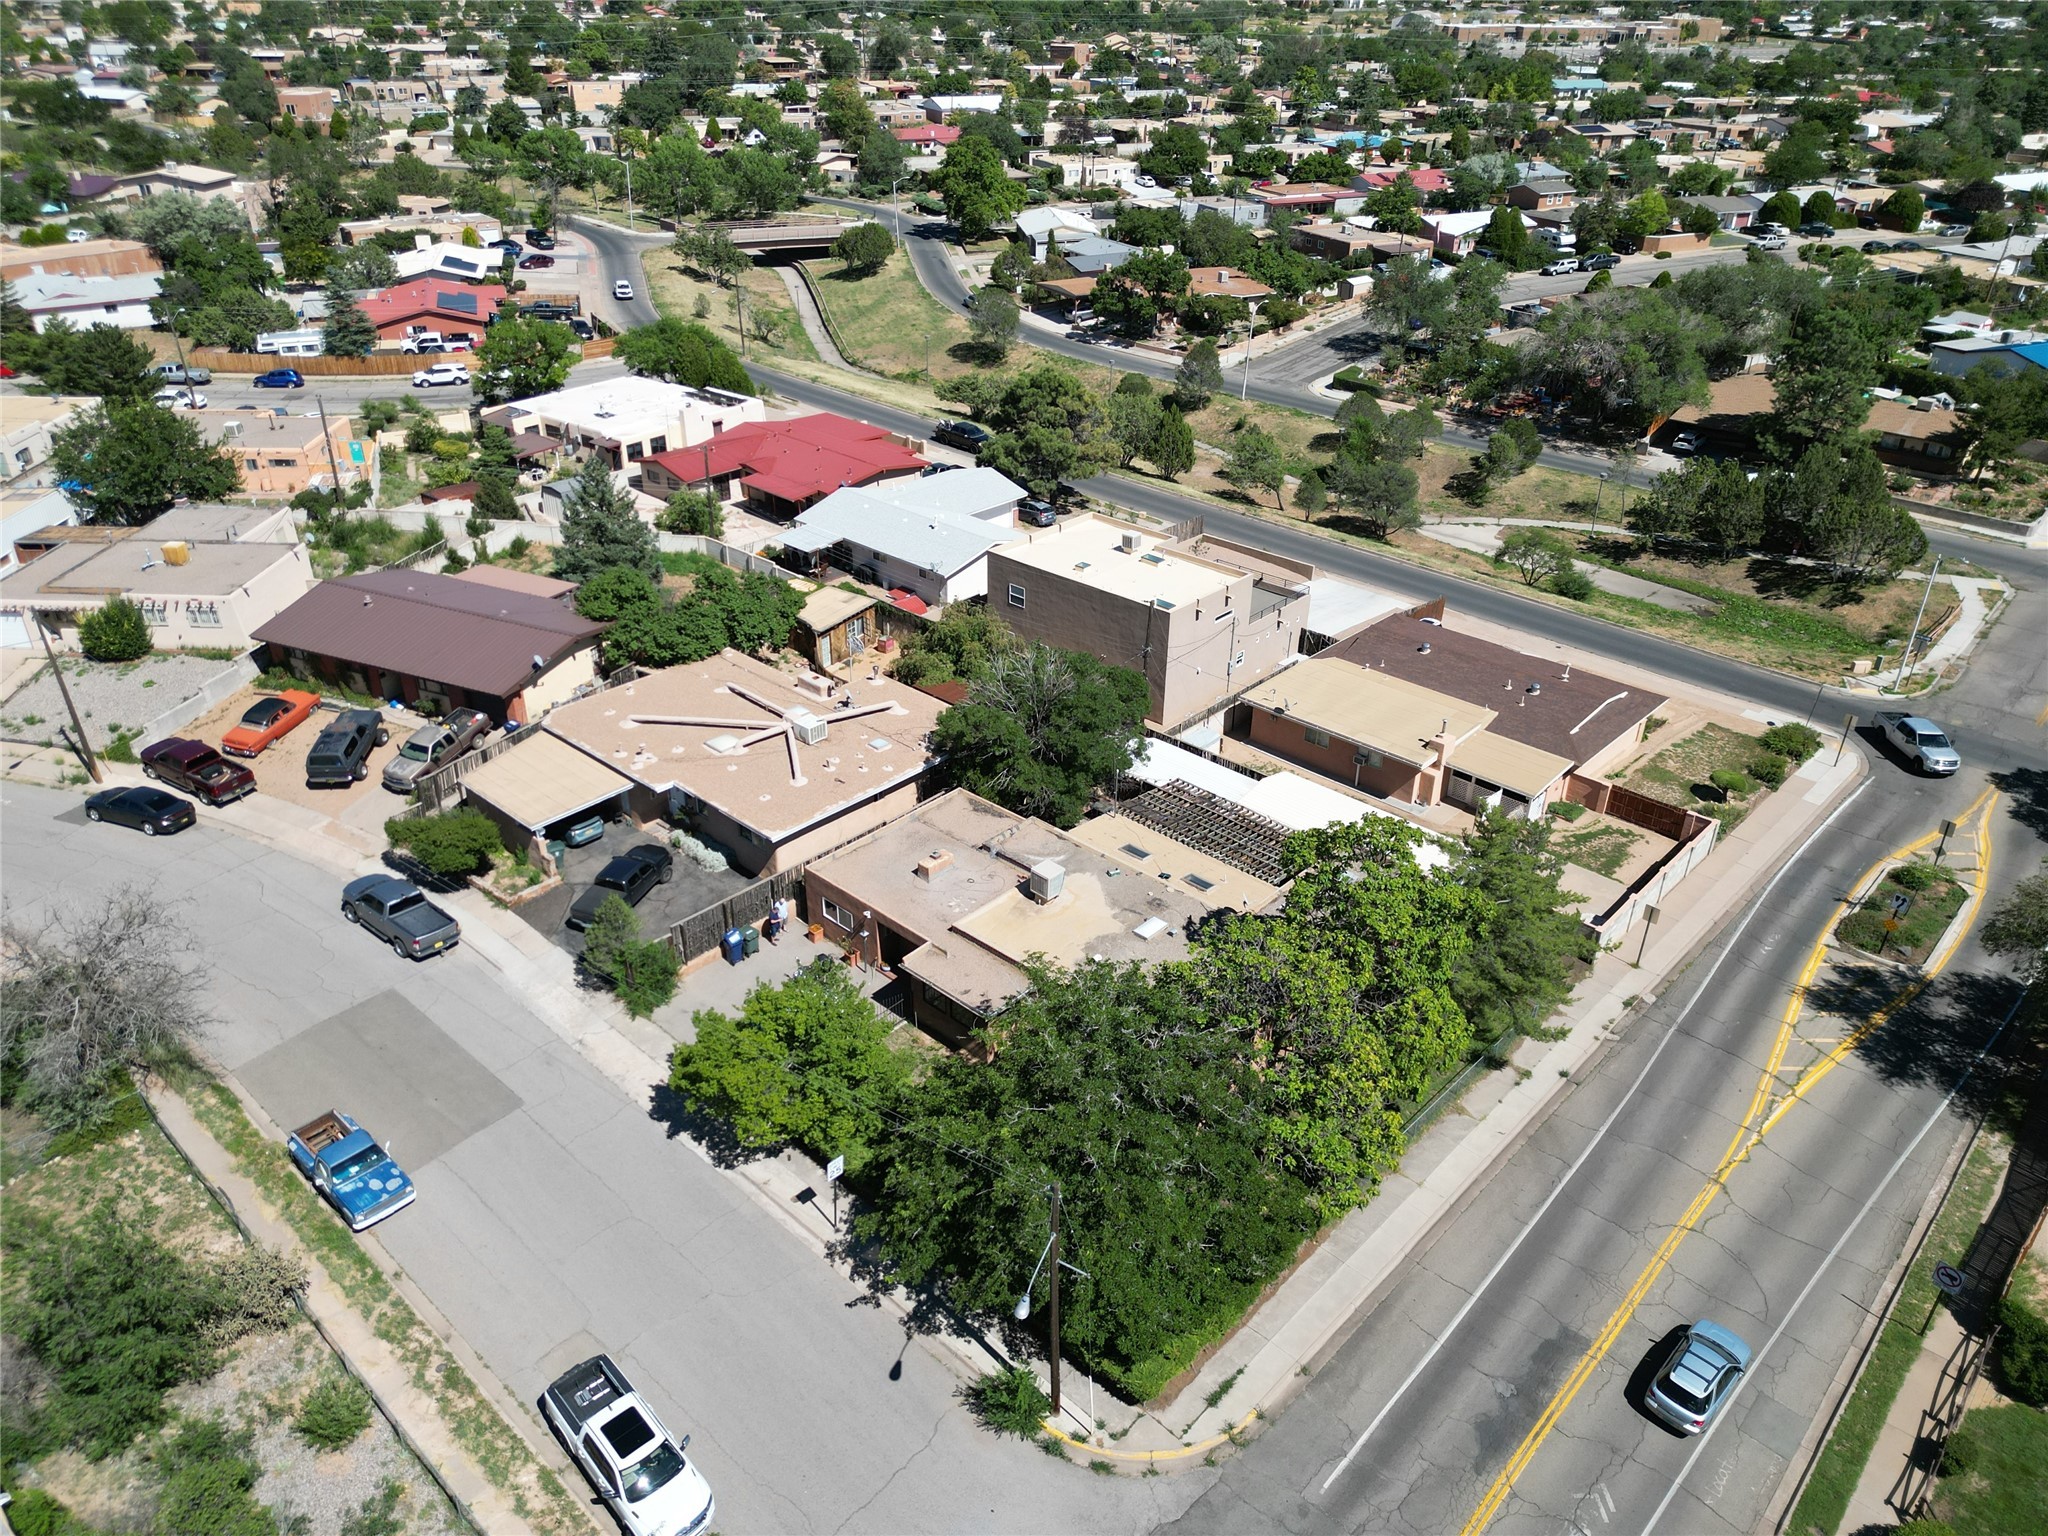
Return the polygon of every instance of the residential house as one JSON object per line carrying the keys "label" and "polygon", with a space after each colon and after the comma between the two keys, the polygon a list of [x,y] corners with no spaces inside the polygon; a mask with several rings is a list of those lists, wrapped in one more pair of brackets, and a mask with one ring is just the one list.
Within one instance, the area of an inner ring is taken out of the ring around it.
{"label": "residential house", "polygon": [[4,414],[0,414],[0,479],[11,485],[26,483],[50,458],[54,436],[100,402],[93,396],[59,396],[11,395],[6,398]]}
{"label": "residential house", "polygon": [[1054,529],[1023,533],[1020,540],[989,553],[987,574],[990,608],[1023,637],[1093,654],[1109,664],[1142,672],[1148,680],[1150,719],[1170,728],[1200,720],[1294,655],[1307,608],[1306,585],[1313,568],[1285,565],[1226,541],[1205,537],[1182,545],[1163,539],[1154,531],[1092,514],[1069,519]]}
{"label": "residential house", "polygon": [[1271,677],[1244,698],[1250,709],[1249,740],[1261,750],[1383,799],[1393,810],[1448,804],[1475,813],[1488,807],[1531,818],[1563,795],[1569,775],[1595,778],[1639,742],[1645,720],[1667,701],[1659,695],[1572,666],[1540,659],[1445,626],[1440,602],[1377,621]]}
{"label": "residential house", "polygon": [[2001,374],[2014,375],[2033,369],[2048,368],[2048,337],[2029,331],[2008,330],[1980,337],[1960,338],[1934,343],[1929,349],[1931,365],[1936,373],[1950,377],[1962,377],[1981,367],[1990,368]]}
{"label": "residential house", "polygon": [[1113,270],[1140,253],[1141,248],[1100,235],[1093,235],[1083,238],[1057,240],[1057,253],[1078,275],[1097,276],[1106,271]]}
{"label": "residential house", "polygon": [[[421,232],[413,249],[399,251],[393,255],[393,264],[401,282],[433,282],[445,285],[457,283],[476,284],[492,283],[503,294],[502,286],[491,282],[502,273],[504,253],[486,246],[474,247],[461,243],[459,228],[452,238],[436,239],[428,232]],[[480,241],[503,236],[486,237],[480,225],[477,232]]]}
{"label": "residential house", "polygon": [[252,232],[263,229],[268,221],[268,196],[263,184],[216,167],[171,163],[121,177],[119,186],[107,194],[109,201],[140,201],[164,192],[183,192],[204,200],[229,201],[245,215]]}
{"label": "residential house", "polygon": [[[866,963],[906,977],[913,1014],[920,1026],[949,1045],[965,1046],[1030,986],[1026,967],[1035,957],[1068,967],[1096,959],[1160,964],[1187,958],[1191,933],[1214,912],[1261,910],[1277,896],[1279,887],[1178,842],[1157,828],[1123,821],[1089,837],[1015,815],[964,790],[953,790],[805,868],[806,916],[826,941]],[[1122,840],[1107,851],[1095,844],[1103,831]]]}
{"label": "residential house", "polygon": [[500,284],[461,285],[435,276],[397,284],[363,298],[358,306],[372,322],[381,341],[401,342],[407,335],[426,330],[437,331],[445,338],[464,334],[478,343],[498,305],[505,300],[508,291]]}
{"label": "residential house", "polygon": [[[1705,448],[1743,458],[1755,455],[1758,433],[1775,412],[1775,385],[1762,373],[1742,373],[1712,382],[1707,406],[1684,406],[1645,435],[1666,440],[1680,430],[1692,430]],[[1879,435],[1874,447],[1880,457],[1903,468],[1925,471],[1939,468],[1960,456],[1965,439],[1963,419],[1949,401],[1901,399],[1874,399],[1863,428]]]}
{"label": "residential house", "polygon": [[613,77],[587,80],[568,80],[565,85],[571,108],[576,113],[588,118],[596,118],[617,108],[629,83],[626,78]]}
{"label": "residential house", "polygon": [[1714,214],[1720,229],[1726,233],[1747,229],[1760,218],[1764,200],[1754,196],[1735,195],[1731,196],[1677,196],[1671,200],[1681,207],[1702,207]]}
{"label": "residential house", "polygon": [[922,474],[927,463],[910,440],[884,429],[831,413],[816,414],[771,422],[755,415],[744,424],[692,442],[684,451],[650,452],[642,467],[643,485],[651,495],[666,496],[683,489],[712,490],[722,499],[778,521],[786,521],[837,490]]}
{"label": "residential house", "polygon": [[147,275],[162,276],[162,263],[146,245],[138,241],[102,239],[50,246],[27,246],[0,241],[0,279],[17,285],[26,278],[43,276],[76,279],[128,277]]}
{"label": "residential house", "polygon": [[288,86],[279,89],[276,93],[279,110],[285,116],[298,121],[324,127],[329,123],[339,102],[337,93],[329,87],[307,87]]}
{"label": "residential house", "polygon": [[978,469],[896,478],[861,489],[838,489],[798,514],[796,524],[778,539],[785,551],[824,556],[864,581],[887,588],[898,603],[918,612],[987,593],[986,555],[1018,537],[1013,514],[1025,491],[993,469]]}
{"label": "residential house", "polygon": [[1263,205],[1268,212],[1285,211],[1303,215],[1342,216],[1360,212],[1368,194],[1353,187],[1343,187],[1317,182],[1292,182],[1288,183],[1264,183],[1250,189],[1248,196]]}
{"label": "residential house", "polygon": [[891,128],[892,136],[914,151],[933,152],[940,150],[958,140],[962,132],[962,128],[952,124],[922,122],[911,125]]}
{"label": "residential house", "polygon": [[1619,152],[1642,137],[1636,130],[1626,125],[1586,122],[1572,125],[1566,130],[1585,142],[1588,148],[1598,155],[1609,155]]}
{"label": "residential house", "polygon": [[260,626],[303,595],[314,581],[306,548],[297,538],[287,510],[190,504],[177,507],[142,527],[105,525],[59,526],[17,537],[10,547],[22,562],[0,575],[0,645],[36,645],[36,623],[74,647],[78,619],[117,595],[137,604],[159,648],[219,647],[241,650],[251,645]]}
{"label": "residential house", "polygon": [[477,709],[508,725],[535,719],[597,677],[597,642],[605,626],[583,619],[563,600],[513,592],[439,573],[388,567],[322,582],[252,632],[267,650],[271,664],[315,681],[339,682],[352,691],[446,711],[459,705]]}
{"label": "residential house", "polygon": [[[704,389],[636,375],[621,375],[485,409],[482,420],[506,428],[516,439],[535,433],[535,446],[547,441],[601,454],[614,469],[625,469],[654,455],[707,442],[732,429],[761,421],[766,410],[759,398],[716,389]],[[650,484],[655,495],[666,493]]]}
{"label": "residential house", "polygon": [[286,500],[308,489],[333,487],[337,478],[342,489],[375,479],[377,446],[374,438],[359,437],[347,412],[287,414],[265,408],[258,410],[214,408],[179,413],[192,419],[204,438],[228,448],[241,468],[244,494]]}
{"label": "residential house", "polygon": [[1507,190],[1506,200],[1509,205],[1527,212],[1552,211],[1568,211],[1575,207],[1578,200],[1575,185],[1567,179],[1560,178],[1537,181],[1519,181]]}
{"label": "residential house", "polygon": [[51,323],[61,319],[76,331],[99,325],[128,329],[150,329],[156,322],[149,303],[160,294],[161,275],[145,273],[131,276],[78,278],[40,275],[11,279],[16,299],[38,333],[46,331]]}
{"label": "residential house", "polygon": [[796,674],[728,649],[705,661],[659,670],[607,691],[557,706],[545,722],[548,733],[633,781],[625,806],[638,821],[667,818],[721,848],[749,876],[785,871],[899,817],[914,807],[930,758],[928,737],[944,707],[936,698],[885,679],[845,686],[817,674]]}
{"label": "residential house", "polygon": [[1218,297],[1256,302],[1268,297],[1274,292],[1269,286],[1230,268],[1217,266],[1190,268],[1188,298]]}
{"label": "residential house", "polygon": [[793,644],[806,656],[815,670],[825,673],[867,661],[870,641],[880,638],[873,615],[879,601],[868,594],[836,585],[812,586],[798,617]]}
{"label": "residential house", "polygon": [[[1425,212],[1420,216],[1438,254],[1458,258],[1469,255],[1478,247],[1495,211],[1491,208],[1464,212]],[[1522,212],[1521,217],[1526,228],[1534,229],[1538,221],[1530,215]]]}
{"label": "residential house", "polygon": [[1039,263],[1046,261],[1057,239],[1088,240],[1098,236],[1100,227],[1081,210],[1049,206],[1022,209],[1015,217],[1015,227],[1020,238],[1028,243],[1032,262]]}
{"label": "residential house", "polygon": [[1004,97],[999,94],[933,94],[923,98],[921,105],[926,116],[932,123],[943,122],[947,117],[968,114],[997,114],[1003,109]]}
{"label": "residential house", "polygon": [[[473,230],[484,247],[504,236],[503,225],[495,215],[441,209],[404,212],[394,216],[343,222],[337,231],[343,246],[367,242],[379,235],[403,233],[426,239],[415,251],[402,252],[393,257],[402,278],[432,275],[478,280],[495,275],[503,258],[499,251],[463,246],[462,239],[465,230]],[[443,271],[417,259],[422,251],[437,252],[442,244],[453,245],[479,266],[473,271]]]}

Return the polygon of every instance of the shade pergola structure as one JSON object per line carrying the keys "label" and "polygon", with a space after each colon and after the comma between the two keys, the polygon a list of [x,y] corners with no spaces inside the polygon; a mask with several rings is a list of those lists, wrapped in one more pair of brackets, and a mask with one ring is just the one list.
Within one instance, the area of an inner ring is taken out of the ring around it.
{"label": "shade pergola structure", "polygon": [[740,731],[745,733],[727,746],[711,750],[736,753],[779,736],[784,739],[792,785],[807,784],[798,750],[799,745],[824,745],[830,722],[843,722],[883,713],[904,713],[894,700],[840,709],[822,716],[803,706],[782,706],[738,684],[726,684],[727,691],[776,717],[770,722],[692,715],[628,715],[628,725],[663,725]]}

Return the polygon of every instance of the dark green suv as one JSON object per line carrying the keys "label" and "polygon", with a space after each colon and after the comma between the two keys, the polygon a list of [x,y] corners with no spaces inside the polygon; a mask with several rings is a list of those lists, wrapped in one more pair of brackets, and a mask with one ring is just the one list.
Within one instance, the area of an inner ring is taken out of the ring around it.
{"label": "dark green suv", "polygon": [[366,778],[371,751],[389,741],[389,734],[379,713],[368,708],[341,711],[316,739],[307,757],[307,780],[309,787],[343,787]]}

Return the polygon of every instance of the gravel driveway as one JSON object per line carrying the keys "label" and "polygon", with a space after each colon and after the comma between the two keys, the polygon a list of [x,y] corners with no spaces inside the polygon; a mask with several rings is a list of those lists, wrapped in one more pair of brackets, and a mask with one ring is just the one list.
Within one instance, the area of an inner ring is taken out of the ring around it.
{"label": "gravel driveway", "polygon": [[[101,749],[118,730],[134,730],[194,697],[209,680],[235,667],[233,662],[175,654],[154,654],[132,663],[99,664],[72,655],[58,658],[93,746]],[[40,744],[56,741],[58,726],[67,720],[64,702],[47,663],[0,705],[0,734],[10,739]]]}

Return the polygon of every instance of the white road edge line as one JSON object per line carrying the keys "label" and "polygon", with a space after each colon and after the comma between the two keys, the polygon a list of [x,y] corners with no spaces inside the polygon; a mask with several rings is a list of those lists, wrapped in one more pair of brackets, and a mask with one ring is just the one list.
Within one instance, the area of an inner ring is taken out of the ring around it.
{"label": "white road edge line", "polygon": [[1323,1482],[1320,1491],[1326,1493],[1447,1343],[1600,1144],[1643,1085],[1663,1053],[1700,999],[1707,993],[1717,973],[1775,885],[1803,856],[1808,849],[1870,784],[1868,778],[1816,827],[1750,902],[1742,918],[1685,1005],[1674,1018],[1638,1076],[1579,1155],[1440,1334]]}
{"label": "white road edge line", "polygon": [[[1819,1264],[1730,1395],[1730,1401],[1742,1391],[1765,1356],[1777,1344],[1802,1305],[1928,1133],[1947,1113],[1956,1095],[1985,1059],[2024,1000],[2023,992],[1896,1160]],[[1730,1416],[1725,1405],[1699,1441],[1643,1528],[1644,1536],[1650,1536],[1716,1431]]]}

